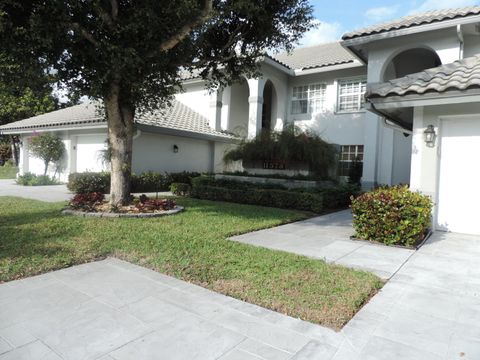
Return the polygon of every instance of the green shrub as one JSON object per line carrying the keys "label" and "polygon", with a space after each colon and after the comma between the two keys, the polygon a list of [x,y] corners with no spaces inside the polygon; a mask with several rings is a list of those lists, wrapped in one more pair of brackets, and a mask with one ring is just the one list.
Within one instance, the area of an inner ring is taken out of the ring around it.
{"label": "green shrub", "polygon": [[227,162],[242,160],[245,161],[281,161],[289,163],[303,163],[308,164],[309,170],[316,174],[320,178],[329,178],[329,171],[335,163],[335,158],[336,150],[334,146],[324,141],[317,135],[311,132],[304,132],[293,126],[288,126],[281,132],[263,132],[254,139],[243,142],[236,148],[226,153],[223,159]]}
{"label": "green shrub", "polygon": [[430,198],[418,192],[413,192],[409,190],[407,186],[397,186],[393,187],[382,187],[353,199],[351,208],[353,213],[353,225],[356,233],[355,236],[362,239],[377,241],[390,245],[401,245],[411,247],[421,242],[431,225],[431,220],[432,202]]}
{"label": "green shrub", "polygon": [[165,178],[166,176],[166,180],[167,188],[169,188],[172,183],[182,183],[191,185],[191,182],[193,178],[201,176],[201,174],[197,172],[189,172],[183,171],[185,172],[171,173],[166,173]]}
{"label": "green shrub", "polygon": [[167,180],[165,175],[159,173],[149,172],[145,172],[140,174],[141,175],[132,174],[131,185],[131,191],[135,193],[140,192],[153,192],[168,191],[169,187]]}
{"label": "green shrub", "polygon": [[110,173],[104,172],[86,172],[82,173],[74,173],[70,174],[68,179],[67,188],[72,192],[76,194],[89,193],[109,193],[110,189]]}
{"label": "green shrub", "polygon": [[348,207],[351,203],[352,196],[356,197],[359,193],[360,189],[358,185],[348,184],[340,184],[338,185],[321,187],[304,189],[295,189],[294,191],[314,193],[322,195],[325,207],[329,209],[339,209]]}
{"label": "green shrub", "polygon": [[16,180],[16,183],[20,185],[27,186],[38,186],[57,185],[61,183],[57,181],[57,180],[46,175],[36,175],[32,173],[28,172],[23,175],[19,175]]}
{"label": "green shrub", "polygon": [[191,185],[186,183],[172,183],[170,187],[170,191],[175,195],[180,196],[186,196],[190,195],[191,191]]}
{"label": "green shrub", "polygon": [[[218,201],[223,201],[250,204],[273,207],[310,211],[318,213],[323,212],[323,197],[319,194],[305,192],[291,191],[280,188],[271,188],[265,187],[265,184],[256,184],[237,182],[229,180],[216,180],[211,177],[203,176],[192,179],[192,196],[197,198]],[[260,185],[264,187],[256,187]]]}
{"label": "green shrub", "polygon": [[[164,174],[152,172],[145,172],[138,175],[132,173],[131,182],[131,191],[134,193],[168,191],[173,182],[184,182],[187,184],[191,184],[191,178],[200,175],[194,172],[187,172]],[[67,186],[69,190],[76,194],[97,192],[104,193],[109,193],[110,189],[110,173],[106,172],[87,172],[83,173],[74,173],[70,174]],[[175,179],[185,180],[183,181],[172,181]]]}

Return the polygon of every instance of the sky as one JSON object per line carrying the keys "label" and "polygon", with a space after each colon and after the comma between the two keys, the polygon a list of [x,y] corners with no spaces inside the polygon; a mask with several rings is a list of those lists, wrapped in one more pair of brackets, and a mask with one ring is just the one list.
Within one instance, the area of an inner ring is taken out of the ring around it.
{"label": "sky", "polygon": [[445,8],[453,8],[480,5],[480,0],[367,0],[309,0],[314,7],[314,14],[319,24],[317,28],[309,31],[304,37],[301,42],[300,46],[306,46],[338,40],[343,33],[370,25],[409,15],[415,13]]}

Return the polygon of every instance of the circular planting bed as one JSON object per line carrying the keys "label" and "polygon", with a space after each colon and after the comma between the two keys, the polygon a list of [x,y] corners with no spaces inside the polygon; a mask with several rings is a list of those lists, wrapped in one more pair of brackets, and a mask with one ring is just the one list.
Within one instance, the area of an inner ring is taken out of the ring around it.
{"label": "circular planting bed", "polygon": [[103,194],[99,193],[86,193],[84,194],[77,194],[70,202],[68,207],[62,211],[63,214],[87,217],[125,218],[147,218],[158,217],[176,214],[184,210],[184,207],[178,206],[174,200],[168,199],[149,199],[146,195],[142,195],[138,198],[132,197],[130,204],[124,206],[112,207],[105,199]]}

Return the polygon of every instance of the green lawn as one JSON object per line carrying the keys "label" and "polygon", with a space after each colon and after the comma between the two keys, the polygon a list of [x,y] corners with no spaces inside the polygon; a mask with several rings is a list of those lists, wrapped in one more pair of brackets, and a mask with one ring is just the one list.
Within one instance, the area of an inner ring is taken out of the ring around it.
{"label": "green lawn", "polygon": [[18,173],[18,168],[11,166],[5,165],[7,166],[0,166],[0,179],[14,179],[16,176],[17,171]]}
{"label": "green lawn", "polygon": [[304,218],[306,215],[299,212],[253,206],[188,199],[179,199],[180,204],[186,206],[186,212],[174,216],[150,219],[113,219],[68,217],[60,214],[63,204],[59,203],[54,204],[9,197],[0,197],[0,282],[12,280],[101,258],[111,255],[176,277],[237,298],[316,323],[338,329],[350,319],[364,302],[382,286],[382,282],[374,275],[364,272],[356,271],[295,255],[251,246],[226,240],[228,236],[268,227]]}

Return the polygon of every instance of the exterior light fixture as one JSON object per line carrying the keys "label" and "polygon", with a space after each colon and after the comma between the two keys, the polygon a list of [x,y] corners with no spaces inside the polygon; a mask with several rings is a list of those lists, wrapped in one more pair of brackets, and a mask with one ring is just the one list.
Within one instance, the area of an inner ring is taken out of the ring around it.
{"label": "exterior light fixture", "polygon": [[428,147],[435,147],[436,133],[433,125],[428,125],[425,131],[424,132],[424,139],[427,146]]}
{"label": "exterior light fixture", "polygon": [[173,151],[174,153],[178,153],[179,149],[179,148],[176,144],[174,145],[173,146]]}

